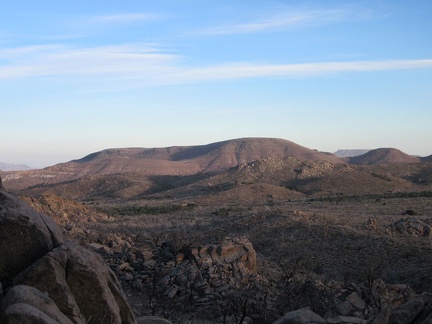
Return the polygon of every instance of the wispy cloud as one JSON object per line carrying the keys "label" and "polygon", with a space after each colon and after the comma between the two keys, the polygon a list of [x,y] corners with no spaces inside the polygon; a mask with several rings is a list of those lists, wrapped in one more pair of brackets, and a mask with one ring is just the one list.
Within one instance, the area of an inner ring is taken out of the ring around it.
{"label": "wispy cloud", "polygon": [[93,47],[83,48],[73,48],[57,45],[58,46],[51,45],[47,46],[33,46],[0,50],[0,58],[4,60],[6,64],[0,64],[0,79],[7,79],[46,76],[92,76],[96,77],[104,75],[116,76],[117,78],[128,77],[148,77],[152,72],[159,71],[163,71],[168,66],[176,60],[176,56],[159,52],[153,48],[145,45],[128,45]]}
{"label": "wispy cloud", "polygon": [[106,23],[110,24],[127,23],[132,23],[145,21],[156,20],[161,18],[160,16],[152,14],[142,13],[131,13],[127,14],[123,14],[109,15],[92,17],[89,21],[96,23]]}
{"label": "wispy cloud", "polygon": [[129,79],[131,84],[147,85],[156,84],[175,84],[206,81],[251,78],[280,77],[311,77],[339,73],[382,71],[409,69],[432,69],[432,59],[361,61],[318,62],[295,64],[260,64],[243,62],[208,66],[187,66],[181,56],[160,51],[156,46],[133,44],[124,44],[126,45],[79,48],[73,48],[57,45],[19,47],[0,50],[0,79],[13,79],[37,77],[88,77],[104,79],[108,78],[113,81]]}
{"label": "wispy cloud", "polygon": [[352,20],[366,17],[360,11],[356,11],[351,8],[346,7],[346,8],[314,10],[287,10],[283,13],[279,13],[247,22],[204,28],[199,31],[190,33],[193,35],[220,35],[241,34],[280,30],[318,26],[325,24],[335,23],[349,19]]}

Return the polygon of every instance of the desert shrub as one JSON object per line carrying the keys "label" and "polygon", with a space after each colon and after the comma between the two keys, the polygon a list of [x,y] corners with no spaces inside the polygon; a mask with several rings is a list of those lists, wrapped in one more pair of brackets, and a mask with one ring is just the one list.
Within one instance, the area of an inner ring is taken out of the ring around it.
{"label": "desert shrub", "polygon": [[107,209],[101,210],[111,216],[133,216],[150,214],[153,215],[170,213],[177,212],[183,210],[190,210],[196,207],[192,204],[188,204],[184,206],[182,205],[172,205],[150,206],[146,205],[142,206],[126,206],[114,207]]}
{"label": "desert shrub", "polygon": [[389,176],[373,172],[371,174],[372,176],[380,179],[386,181],[391,182],[392,180]]}
{"label": "desert shrub", "polygon": [[219,208],[212,212],[212,215],[221,216],[228,216],[230,209],[228,208]]}

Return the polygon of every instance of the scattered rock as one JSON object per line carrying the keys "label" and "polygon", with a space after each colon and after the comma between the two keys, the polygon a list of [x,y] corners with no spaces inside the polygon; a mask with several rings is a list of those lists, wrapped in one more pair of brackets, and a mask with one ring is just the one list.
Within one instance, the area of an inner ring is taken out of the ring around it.
{"label": "scattered rock", "polygon": [[348,300],[351,304],[351,305],[358,309],[363,310],[366,308],[366,305],[362,298],[355,292],[354,292],[352,294],[348,296]]}
{"label": "scattered rock", "polygon": [[351,303],[347,300],[336,305],[336,308],[337,312],[344,316],[345,316],[351,313],[353,309],[353,307]]}

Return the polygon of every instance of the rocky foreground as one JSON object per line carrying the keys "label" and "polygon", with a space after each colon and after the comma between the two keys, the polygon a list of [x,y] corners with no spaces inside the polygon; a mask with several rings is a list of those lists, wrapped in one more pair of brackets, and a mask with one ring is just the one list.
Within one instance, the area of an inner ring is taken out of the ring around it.
{"label": "rocky foreground", "polygon": [[[0,298],[0,323],[77,323],[138,323],[128,303],[117,278],[101,257],[91,250],[72,241],[65,240],[60,227],[46,215],[36,212],[25,203],[8,193],[2,188],[0,179]],[[144,318],[139,322],[146,323]]]}
{"label": "rocky foreground", "polygon": [[[432,293],[418,293],[405,284],[388,284],[377,277],[372,268],[363,282],[354,282],[346,277],[343,283],[304,270],[298,260],[284,260],[283,272],[262,265],[252,244],[246,237],[226,237],[217,242],[194,245],[185,241],[143,240],[136,235],[124,236],[113,233],[100,233],[75,224],[71,214],[65,223],[56,218],[57,224],[49,217],[34,210],[28,205],[2,189],[0,182],[0,323],[171,323],[325,323],[406,323],[421,324],[432,323]],[[413,231],[418,235],[429,235],[428,224],[408,221],[395,224],[395,231]],[[70,207],[70,214],[78,210],[76,205]]]}

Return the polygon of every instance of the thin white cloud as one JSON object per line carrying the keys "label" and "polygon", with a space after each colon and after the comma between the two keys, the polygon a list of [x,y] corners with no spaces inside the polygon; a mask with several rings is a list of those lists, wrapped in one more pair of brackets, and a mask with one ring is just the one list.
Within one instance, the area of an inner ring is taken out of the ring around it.
{"label": "thin white cloud", "polygon": [[432,59],[427,59],[423,60],[398,60],[376,61],[361,61],[339,62],[323,62],[295,64],[266,65],[248,64],[234,64],[192,69],[180,72],[183,79],[200,80],[230,79],[237,78],[266,77],[307,77],[334,73],[347,72],[364,72],[407,69],[423,69],[432,68]]}
{"label": "thin white cloud", "polygon": [[161,53],[149,46],[127,45],[109,46],[85,48],[71,48],[60,46],[35,46],[0,50],[0,56],[7,64],[0,65],[0,79],[7,79],[46,76],[95,76],[110,75],[118,77],[137,77],[139,74],[145,77],[151,72],[164,70],[170,64],[176,60],[176,56],[168,54]]}
{"label": "thin white cloud", "polygon": [[155,15],[151,14],[141,13],[132,13],[130,14],[124,14],[110,15],[100,16],[94,17],[90,19],[92,22],[99,23],[107,23],[111,24],[124,23],[132,23],[160,19],[160,16]]}
{"label": "thin white cloud", "polygon": [[349,7],[337,9],[307,10],[300,11],[286,10],[286,12],[274,14],[268,17],[257,19],[254,21],[242,23],[224,25],[215,27],[205,28],[195,32],[189,33],[193,35],[224,35],[241,34],[280,30],[318,26],[325,24],[335,23],[346,20],[362,19],[366,16],[360,13],[362,11],[356,11]]}
{"label": "thin white cloud", "polygon": [[186,66],[180,56],[163,52],[151,45],[124,44],[126,45],[79,48],[73,48],[56,45],[20,47],[0,50],[0,79],[13,79],[37,77],[87,77],[103,80],[108,79],[112,81],[130,79],[129,83],[133,85],[172,84],[218,80],[273,77],[309,77],[339,73],[382,71],[409,69],[432,69],[432,59],[361,61],[349,61],[319,62],[296,64],[274,64],[238,63],[196,67]]}

